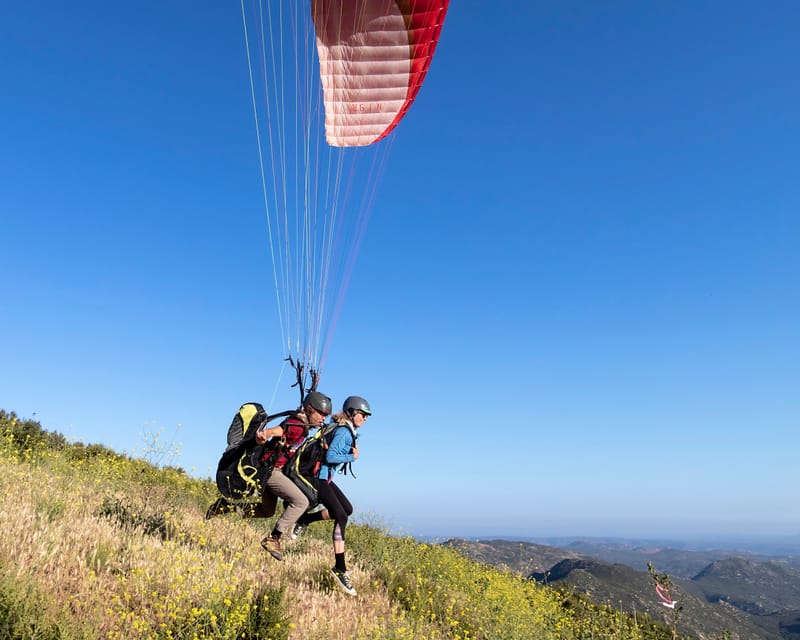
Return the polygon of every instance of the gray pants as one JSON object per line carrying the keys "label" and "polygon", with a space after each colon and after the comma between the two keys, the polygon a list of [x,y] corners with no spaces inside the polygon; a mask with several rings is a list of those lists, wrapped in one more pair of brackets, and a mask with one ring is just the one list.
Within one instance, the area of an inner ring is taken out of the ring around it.
{"label": "gray pants", "polygon": [[266,487],[270,492],[284,500],[284,511],[274,527],[283,534],[291,531],[298,518],[305,513],[309,505],[308,500],[295,483],[284,475],[281,468],[274,468],[266,483]]}

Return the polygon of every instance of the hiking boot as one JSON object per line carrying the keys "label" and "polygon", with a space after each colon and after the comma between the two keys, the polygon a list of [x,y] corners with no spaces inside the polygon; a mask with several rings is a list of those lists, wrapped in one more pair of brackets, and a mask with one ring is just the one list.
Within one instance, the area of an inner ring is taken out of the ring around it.
{"label": "hiking boot", "polygon": [[261,541],[261,545],[271,556],[277,560],[282,561],[283,557],[281,550],[280,540],[271,536],[267,536]]}
{"label": "hiking boot", "polygon": [[224,497],[220,497],[208,508],[205,515],[205,519],[210,519],[214,517],[228,513],[234,508]]}
{"label": "hiking boot", "polygon": [[300,536],[301,536],[308,526],[298,523],[296,523],[293,528],[291,535],[292,540],[296,540]]}
{"label": "hiking boot", "polygon": [[332,567],[331,572],[337,585],[347,594],[353,596],[357,595],[356,589],[354,588],[350,579],[349,572],[345,571],[341,571]]}

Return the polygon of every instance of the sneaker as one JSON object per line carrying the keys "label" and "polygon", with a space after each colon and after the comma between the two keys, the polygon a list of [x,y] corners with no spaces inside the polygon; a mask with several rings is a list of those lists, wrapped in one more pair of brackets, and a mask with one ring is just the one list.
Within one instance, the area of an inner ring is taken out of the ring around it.
{"label": "sneaker", "polygon": [[300,536],[301,536],[308,526],[298,523],[296,523],[293,528],[291,535],[291,540],[296,540]]}
{"label": "sneaker", "polygon": [[341,571],[332,567],[331,572],[338,586],[347,594],[353,596],[357,595],[356,589],[354,588],[350,579],[349,572],[345,571]]}
{"label": "sneaker", "polygon": [[261,541],[261,545],[271,556],[277,560],[283,560],[283,556],[281,549],[280,540],[277,538],[275,538],[270,535],[266,537]]}
{"label": "sneaker", "polygon": [[232,505],[223,497],[221,497],[210,505],[205,514],[205,519],[210,519],[216,516],[228,513],[233,509]]}

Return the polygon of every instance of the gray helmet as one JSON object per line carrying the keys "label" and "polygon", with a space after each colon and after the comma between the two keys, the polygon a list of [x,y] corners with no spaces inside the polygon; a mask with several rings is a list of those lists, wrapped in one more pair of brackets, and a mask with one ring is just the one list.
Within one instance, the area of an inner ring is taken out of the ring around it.
{"label": "gray helmet", "polygon": [[358,396],[348,396],[343,403],[343,412],[350,417],[355,411],[360,411],[369,416],[372,414],[370,406],[365,398]]}
{"label": "gray helmet", "polygon": [[318,391],[313,391],[308,393],[303,401],[303,407],[309,405],[322,414],[326,416],[330,415],[332,408],[332,399]]}

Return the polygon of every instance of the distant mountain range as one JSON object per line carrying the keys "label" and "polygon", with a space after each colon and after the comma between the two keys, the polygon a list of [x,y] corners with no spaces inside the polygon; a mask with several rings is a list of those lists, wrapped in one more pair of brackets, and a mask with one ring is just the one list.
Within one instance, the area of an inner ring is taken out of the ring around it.
{"label": "distant mountain range", "polygon": [[564,544],[553,541],[546,544],[610,562],[626,564],[636,569],[646,570],[649,561],[665,572],[677,577],[692,578],[710,563],[729,557],[738,557],[761,561],[771,561],[800,569],[800,537],[796,541],[794,537],[770,541],[729,543],[726,547],[718,543],[696,543],[690,546],[670,541],[605,541],[601,539],[578,540],[566,539]]}
{"label": "distant mountain range", "polygon": [[[726,637],[744,640],[800,640],[800,555],[769,556],[751,552],[722,549],[691,550],[651,544],[642,545],[617,541],[570,541],[566,548],[516,540],[487,540],[469,541],[455,538],[444,542],[470,558],[490,565],[506,567],[530,578],[554,586],[562,586],[585,593],[596,603],[609,605],[633,614],[645,612],[655,619],[677,624],[679,632],[703,640],[719,640]],[[655,591],[653,579],[646,569],[649,561],[659,573],[669,575],[674,585],[671,596],[679,603],[674,611],[663,606]]]}

